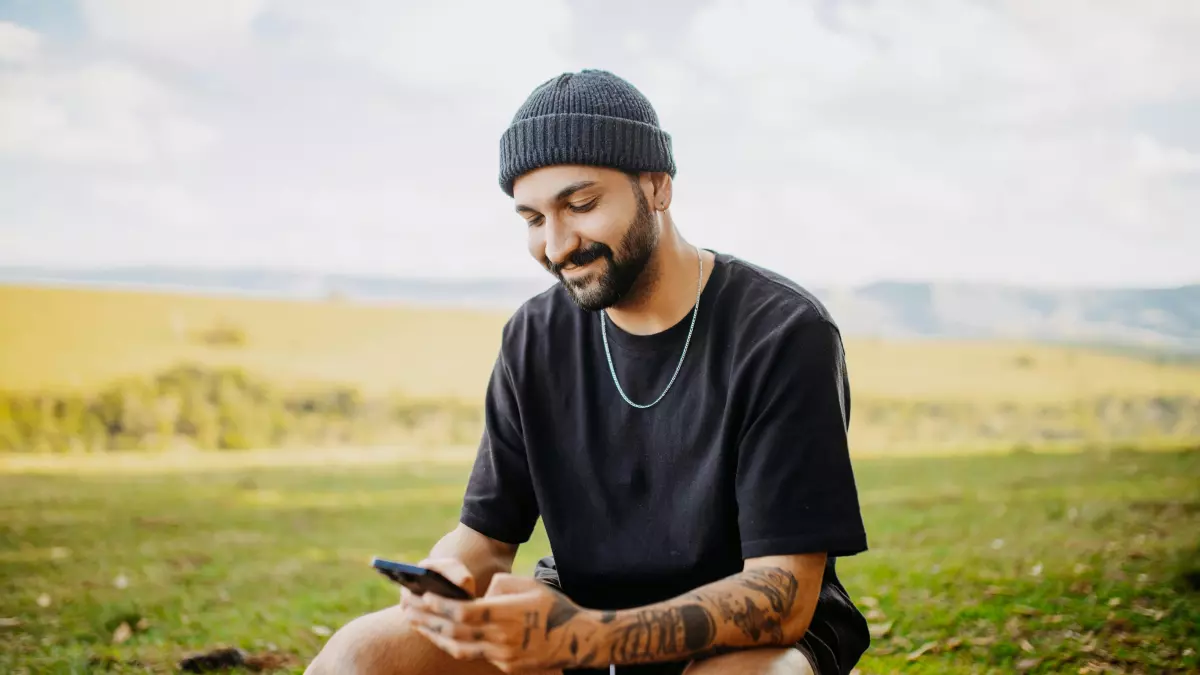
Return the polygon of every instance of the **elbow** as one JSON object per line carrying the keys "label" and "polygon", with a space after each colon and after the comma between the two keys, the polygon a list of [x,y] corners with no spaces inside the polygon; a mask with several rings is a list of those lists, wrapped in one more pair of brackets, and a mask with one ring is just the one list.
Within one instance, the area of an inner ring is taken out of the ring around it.
{"label": "elbow", "polygon": [[798,608],[784,618],[781,632],[781,642],[783,646],[792,645],[804,638],[810,625],[814,607]]}

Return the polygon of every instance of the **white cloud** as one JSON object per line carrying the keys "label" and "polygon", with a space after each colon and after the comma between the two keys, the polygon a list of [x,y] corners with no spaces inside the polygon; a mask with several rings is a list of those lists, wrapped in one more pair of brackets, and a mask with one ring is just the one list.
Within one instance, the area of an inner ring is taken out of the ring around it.
{"label": "white cloud", "polygon": [[180,115],[168,115],[163,117],[159,125],[162,147],[167,154],[178,157],[194,156],[202,153],[215,143],[220,135],[212,128],[196,120]]}
{"label": "white cloud", "polygon": [[[545,276],[524,252],[522,227],[495,183],[497,135],[532,87],[564,70],[603,66],[629,78],[651,99],[673,138],[679,170],[674,211],[689,240],[742,255],[811,284],[864,282],[880,277],[998,279],[1044,283],[1187,280],[1196,274],[1182,252],[1200,245],[1194,214],[1199,207],[1200,126],[1188,112],[1200,98],[1200,3],[1183,0],[1134,5],[1119,0],[997,3],[948,0],[717,1],[697,10],[665,7],[632,18],[569,8],[564,0],[406,2],[295,0],[184,3],[82,0],[86,35],[58,42],[0,23],[0,182],[19,176],[27,189],[0,191],[0,255],[38,257],[57,255],[180,263],[273,264],[409,274]],[[678,15],[678,36],[657,32],[658,16]],[[65,248],[52,235],[81,244]]]}
{"label": "white cloud", "polygon": [[1199,6],[1186,0],[1144,7],[1117,2],[1023,2],[999,4],[938,0],[916,4],[895,0],[837,3],[835,9],[823,14],[816,3],[718,0],[698,12],[688,30],[687,54],[727,80],[724,84],[745,87],[769,121],[789,111],[795,116],[813,114],[872,114],[864,106],[873,105],[900,121],[915,113],[918,124],[930,113],[950,122],[1013,124],[1067,119],[1139,100],[1171,94],[1200,82],[1200,55],[1195,36],[1200,33]]}
{"label": "white cloud", "polygon": [[0,141],[0,153],[35,159],[79,163],[101,162],[138,163],[151,159],[154,147],[137,118],[138,111],[153,94],[154,86],[139,73],[119,65],[99,64],[71,72],[36,71],[0,74],[0,110],[5,110]]}
{"label": "white cloud", "polygon": [[149,180],[134,180],[130,181],[103,181],[92,188],[92,196],[104,206],[115,207],[117,219],[130,219],[134,222],[144,223],[147,228],[177,232],[188,229],[198,229],[210,224],[214,219],[210,208],[185,189],[169,182]]}
{"label": "white cloud", "polygon": [[246,46],[250,41],[252,24],[263,8],[266,0],[204,0],[200,2],[175,2],[167,0],[82,0],[80,8],[90,31],[102,40],[125,45],[153,53],[156,57],[200,63],[207,59],[218,58],[230,50]]}
{"label": "white cloud", "polygon": [[488,92],[512,98],[516,86],[522,99],[535,84],[575,66],[566,55],[570,45],[572,13],[564,0],[513,0],[506,2],[472,2],[468,0],[446,0],[424,3],[396,2],[389,0],[357,0],[353,2],[328,3],[322,0],[280,0],[270,10],[296,31],[289,42],[292,48],[308,55],[324,51],[380,70],[405,83],[435,89],[446,96],[465,95],[473,98]]}
{"label": "white cloud", "polygon": [[36,59],[39,53],[41,38],[37,33],[14,23],[0,21],[0,63],[27,63]]}
{"label": "white cloud", "polygon": [[1167,176],[1200,172],[1200,153],[1191,152],[1183,148],[1165,146],[1157,140],[1145,134],[1140,134],[1133,140],[1134,150],[1134,166],[1141,172],[1149,176]]}
{"label": "white cloud", "polygon": [[[1200,93],[1200,5],[1183,1],[1145,7],[1119,3],[971,3],[954,0],[817,3],[717,0],[694,15],[682,44],[692,73],[712,76],[724,99],[705,106],[668,97],[670,108],[688,111],[676,134],[679,145],[698,146],[680,171],[692,199],[705,200],[688,211],[705,235],[746,245],[779,269],[854,282],[875,276],[936,275],[922,260],[952,276],[991,278],[1102,279],[1119,262],[1129,273],[1144,275],[1161,237],[1197,238],[1184,205],[1196,206],[1197,192],[1169,182],[1172,176],[1195,170],[1195,152],[1161,145],[1130,125],[1130,110]],[[773,242],[770,250],[750,247],[754,231]],[[728,221],[741,223],[736,234],[724,233]],[[729,193],[745,195],[734,206]]]}
{"label": "white cloud", "polygon": [[[169,88],[128,63],[95,59],[79,65],[51,61],[28,49],[23,59],[10,59],[7,66],[0,65],[0,156],[75,164],[144,164],[161,157],[187,157],[203,151],[216,140],[216,132],[198,121],[174,111],[180,105]],[[36,45],[38,34],[21,29],[33,36]],[[0,29],[0,44],[6,39]]]}

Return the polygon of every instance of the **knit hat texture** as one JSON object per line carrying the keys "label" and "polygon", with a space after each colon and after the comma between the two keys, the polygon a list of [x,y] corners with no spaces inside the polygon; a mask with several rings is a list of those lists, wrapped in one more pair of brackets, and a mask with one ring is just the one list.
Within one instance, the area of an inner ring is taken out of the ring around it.
{"label": "knit hat texture", "polygon": [[564,73],[539,85],[518,110],[500,140],[500,186],[511,198],[515,179],[526,172],[549,165],[574,164],[601,166],[622,170],[664,172],[674,177],[676,169],[672,154],[671,137],[659,127],[657,114],[645,96],[629,82],[607,71],[584,69],[577,73]]}

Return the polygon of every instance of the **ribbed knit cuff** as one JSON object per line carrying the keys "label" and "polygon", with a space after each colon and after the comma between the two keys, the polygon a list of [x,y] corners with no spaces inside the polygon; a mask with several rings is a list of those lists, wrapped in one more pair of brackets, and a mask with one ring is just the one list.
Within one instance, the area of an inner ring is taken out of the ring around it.
{"label": "ribbed knit cuff", "polygon": [[509,197],[513,196],[513,183],[518,176],[540,167],[559,164],[577,164],[601,166],[622,170],[664,172],[675,175],[670,136],[664,130],[649,124],[620,118],[580,113],[541,115],[516,122],[505,131],[500,140],[500,186]]}

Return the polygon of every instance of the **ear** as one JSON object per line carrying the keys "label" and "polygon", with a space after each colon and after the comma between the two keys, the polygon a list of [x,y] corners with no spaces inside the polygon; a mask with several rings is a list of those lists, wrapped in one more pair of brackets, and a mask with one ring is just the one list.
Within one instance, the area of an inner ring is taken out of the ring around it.
{"label": "ear", "polygon": [[662,172],[656,172],[649,175],[652,190],[649,199],[652,209],[659,211],[665,211],[670,207],[672,196],[672,180],[669,174]]}

